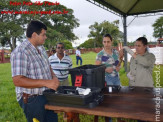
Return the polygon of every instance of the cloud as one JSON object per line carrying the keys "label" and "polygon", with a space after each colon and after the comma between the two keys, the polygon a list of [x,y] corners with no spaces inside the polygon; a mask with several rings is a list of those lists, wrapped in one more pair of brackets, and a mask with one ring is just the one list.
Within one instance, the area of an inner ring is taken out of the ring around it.
{"label": "cloud", "polygon": [[[120,20],[119,28],[123,33],[123,29],[122,18],[107,11],[93,4],[92,4],[85,0],[57,0],[58,3],[65,5],[65,6],[74,10],[74,13],[75,17],[79,19],[80,27],[74,29],[75,34],[81,39],[78,40],[76,40],[80,42],[78,43],[79,45],[81,41],[82,43],[84,39],[88,39],[87,37],[90,31],[88,27],[96,22],[100,23],[106,20],[110,22],[112,22],[115,20]],[[153,31],[152,24],[162,15],[156,15],[158,16],[141,17],[137,17],[134,19],[135,18],[133,17],[127,17],[127,26],[133,19],[135,20],[129,25],[127,32],[128,36],[128,41],[133,41],[140,36],[145,35],[149,39],[155,40],[152,35],[153,35]],[[54,2],[54,0],[50,0],[48,1]],[[38,1],[36,0],[31,0],[34,1]],[[39,0],[42,1],[44,0]]]}

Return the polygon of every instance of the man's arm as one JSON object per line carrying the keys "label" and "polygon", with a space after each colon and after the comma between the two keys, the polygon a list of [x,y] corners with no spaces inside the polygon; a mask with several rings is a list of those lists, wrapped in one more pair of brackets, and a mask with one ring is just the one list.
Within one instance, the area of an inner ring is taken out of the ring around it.
{"label": "man's arm", "polygon": [[56,76],[51,67],[50,65],[50,67],[52,78],[56,77]]}
{"label": "man's arm", "polygon": [[57,90],[58,86],[59,86],[59,82],[57,78],[58,77],[52,77],[54,78],[50,80],[36,79],[31,79],[24,76],[18,75],[19,76],[14,76],[13,79],[14,85],[19,87],[30,88],[34,88],[47,87],[51,89]]}

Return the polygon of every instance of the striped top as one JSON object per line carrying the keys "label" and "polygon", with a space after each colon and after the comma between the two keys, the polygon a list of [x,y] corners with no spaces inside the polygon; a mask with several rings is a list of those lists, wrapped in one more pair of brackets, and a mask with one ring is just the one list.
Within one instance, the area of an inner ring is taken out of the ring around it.
{"label": "striped top", "polygon": [[72,61],[70,57],[68,55],[64,54],[64,57],[60,60],[57,55],[57,53],[55,53],[55,54],[49,57],[49,61],[51,65],[51,67],[53,70],[55,74],[59,80],[60,81],[66,80],[68,77],[69,72],[65,70],[71,68],[72,68]]}
{"label": "striped top", "polygon": [[[12,77],[19,75],[25,76],[25,77],[33,79],[52,79],[50,68],[50,65],[48,61],[48,57],[45,50],[43,46],[38,46],[37,49],[30,43],[31,42],[27,40],[23,42],[22,42],[20,46],[19,46],[12,52],[10,60],[11,60]],[[45,89],[47,89],[46,87],[36,88],[30,88],[16,87],[16,93],[18,102],[21,99],[23,92],[29,94],[39,94],[41,95]],[[39,50],[39,54],[38,52]]]}

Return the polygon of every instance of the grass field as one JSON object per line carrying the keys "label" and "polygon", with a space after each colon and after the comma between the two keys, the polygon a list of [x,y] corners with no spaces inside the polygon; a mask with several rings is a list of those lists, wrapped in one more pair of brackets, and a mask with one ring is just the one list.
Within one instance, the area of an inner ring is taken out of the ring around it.
{"label": "grass field", "polygon": [[[0,100],[0,122],[26,122],[26,120],[22,110],[19,106],[16,100],[15,92],[15,88],[13,82],[12,83],[11,72],[11,68],[10,63],[5,63],[7,64],[0,64],[0,95],[1,93]],[[82,55],[83,61],[83,65],[86,64],[94,64],[95,62],[96,53],[90,52],[91,53],[84,54]],[[123,86],[128,86],[128,80],[125,73],[123,67],[120,71],[120,75],[121,83]],[[80,118],[81,122],[89,122],[93,121],[93,116],[85,115],[80,115]],[[76,60],[75,55],[71,55],[71,57],[73,61],[73,67],[76,67]],[[61,114],[59,114],[59,122],[62,122],[63,120]],[[161,84],[162,87],[163,85],[163,76],[161,76],[160,80]],[[159,68],[162,75],[163,69],[163,66],[159,66],[161,67]],[[103,122],[104,120],[104,118],[100,117],[100,122]],[[157,69],[155,66],[154,71],[158,71],[158,67]],[[155,73],[153,73],[153,77],[155,80]],[[114,120],[115,122],[115,119]]]}

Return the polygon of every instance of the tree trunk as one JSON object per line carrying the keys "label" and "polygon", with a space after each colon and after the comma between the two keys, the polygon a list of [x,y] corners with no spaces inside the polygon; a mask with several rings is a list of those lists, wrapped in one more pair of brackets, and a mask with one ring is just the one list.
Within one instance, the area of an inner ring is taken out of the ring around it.
{"label": "tree trunk", "polygon": [[14,50],[16,47],[16,37],[13,37],[12,43],[13,47]]}
{"label": "tree trunk", "polygon": [[96,38],[94,41],[94,49],[96,46]]}
{"label": "tree trunk", "polygon": [[16,37],[13,37],[12,39],[12,43],[11,45],[11,40],[8,40],[9,46],[10,44],[11,51],[13,51],[16,47]]}
{"label": "tree trunk", "polygon": [[11,49],[11,53],[13,50],[13,46],[12,48],[11,40],[9,38],[7,41]]}

